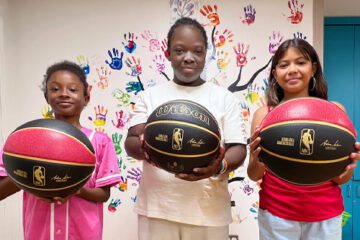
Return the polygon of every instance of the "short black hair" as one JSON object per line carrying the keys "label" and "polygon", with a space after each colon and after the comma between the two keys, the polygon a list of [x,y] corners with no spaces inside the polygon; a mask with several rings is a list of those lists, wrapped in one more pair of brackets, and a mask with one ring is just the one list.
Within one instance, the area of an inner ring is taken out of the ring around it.
{"label": "short black hair", "polygon": [[167,35],[167,49],[169,56],[170,54],[171,40],[173,36],[175,29],[181,26],[189,25],[194,27],[198,29],[201,33],[203,37],[205,46],[205,50],[206,48],[207,50],[208,42],[207,34],[204,28],[197,20],[191,18],[185,17],[181,17],[183,18],[178,19],[171,27]]}
{"label": "short black hair", "polygon": [[86,76],[82,68],[77,64],[73,62],[65,60],[66,61],[59,62],[52,65],[47,68],[46,73],[43,80],[41,88],[44,93],[45,97],[47,96],[47,83],[53,74],[58,71],[66,71],[70,72],[74,74],[79,78],[82,83],[84,87],[84,96],[88,96],[88,88],[89,86],[86,80]]}

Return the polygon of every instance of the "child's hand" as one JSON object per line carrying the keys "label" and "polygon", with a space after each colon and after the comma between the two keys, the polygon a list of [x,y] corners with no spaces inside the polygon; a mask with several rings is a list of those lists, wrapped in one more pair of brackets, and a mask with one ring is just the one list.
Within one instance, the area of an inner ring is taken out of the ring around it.
{"label": "child's hand", "polygon": [[175,175],[178,178],[189,181],[197,181],[203,179],[208,178],[218,173],[221,168],[221,163],[224,158],[225,152],[224,148],[220,147],[219,149],[219,153],[216,159],[211,162],[207,167],[199,168],[195,168],[193,169],[193,173],[187,174],[183,173],[179,173]]}
{"label": "child's hand", "polygon": [[258,168],[264,168],[265,171],[265,164],[259,161],[259,154],[261,150],[261,149],[259,146],[261,139],[259,136],[260,130],[260,129],[261,128],[257,127],[251,137],[250,148],[250,153],[251,161],[253,161],[253,163],[257,165]]}
{"label": "child's hand", "polygon": [[37,197],[41,200],[49,203],[56,203],[60,205],[66,202],[72,197],[80,194],[80,190],[82,189],[80,189],[74,193],[69,195],[65,197],[57,197],[49,198]]}
{"label": "child's hand", "polygon": [[351,153],[349,157],[353,160],[352,161],[349,165],[346,166],[345,170],[342,174],[337,177],[335,177],[332,181],[338,184],[343,184],[349,181],[351,178],[353,174],[354,169],[357,167],[357,162],[360,158],[360,142],[356,142],[355,145],[355,147],[356,151]]}

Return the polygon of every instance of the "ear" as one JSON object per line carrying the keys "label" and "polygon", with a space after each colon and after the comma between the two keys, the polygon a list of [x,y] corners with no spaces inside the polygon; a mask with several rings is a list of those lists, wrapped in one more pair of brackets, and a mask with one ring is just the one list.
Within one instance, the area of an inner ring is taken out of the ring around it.
{"label": "ear", "polygon": [[88,102],[89,104],[90,99],[90,95],[86,95],[88,96],[85,96],[85,105],[83,106],[87,106]]}
{"label": "ear", "polygon": [[312,65],[312,76],[314,76],[317,71],[318,65],[315,61]]}
{"label": "ear", "polygon": [[171,61],[170,57],[170,53],[169,52],[171,51],[167,50],[168,51],[166,55],[165,53],[165,56],[168,61]]}
{"label": "ear", "polygon": [[272,70],[272,75],[273,75],[276,80],[277,78],[277,74],[275,69]]}

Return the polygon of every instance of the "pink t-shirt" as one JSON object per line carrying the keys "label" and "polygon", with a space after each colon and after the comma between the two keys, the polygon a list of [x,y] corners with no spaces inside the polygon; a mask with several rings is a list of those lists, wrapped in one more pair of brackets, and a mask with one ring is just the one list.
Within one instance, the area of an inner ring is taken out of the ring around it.
{"label": "pink t-shirt", "polygon": [[[50,204],[38,198],[31,194],[24,192],[23,197],[23,218],[24,240],[48,240],[52,239],[57,240],[77,240],[81,239],[92,240],[98,240],[102,239],[103,220],[103,203],[99,202],[92,202],[76,196],[72,197],[66,203],[61,205],[54,203]],[[120,182],[120,178],[119,169],[117,163],[117,157],[111,140],[107,135],[84,128],[81,129],[91,140],[95,150],[96,158],[96,166],[93,174],[84,187],[89,188],[96,188],[106,186],[113,186]],[[7,176],[0,157],[0,176]]]}

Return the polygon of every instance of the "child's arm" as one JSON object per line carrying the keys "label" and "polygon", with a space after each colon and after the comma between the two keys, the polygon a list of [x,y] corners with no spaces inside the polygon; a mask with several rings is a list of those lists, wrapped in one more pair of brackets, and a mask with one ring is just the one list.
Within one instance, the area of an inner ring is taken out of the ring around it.
{"label": "child's arm", "polygon": [[262,107],[257,110],[254,114],[254,116],[251,125],[251,132],[250,155],[249,164],[247,170],[248,175],[251,180],[256,181],[260,180],[263,176],[265,171],[265,167],[264,163],[260,162],[258,157],[261,150],[262,149],[258,146],[261,140],[259,136],[260,130],[258,127],[261,123],[262,119],[263,120],[267,113],[267,107]]}
{"label": "child's arm", "polygon": [[0,177],[0,201],[13,194],[21,190],[19,188],[11,181],[9,177]]}
{"label": "child's arm", "polygon": [[128,131],[127,137],[125,141],[125,149],[128,155],[138,160],[142,160],[146,159],[146,155],[145,150],[143,146],[143,134],[144,132],[145,124],[139,124],[130,128]]}

